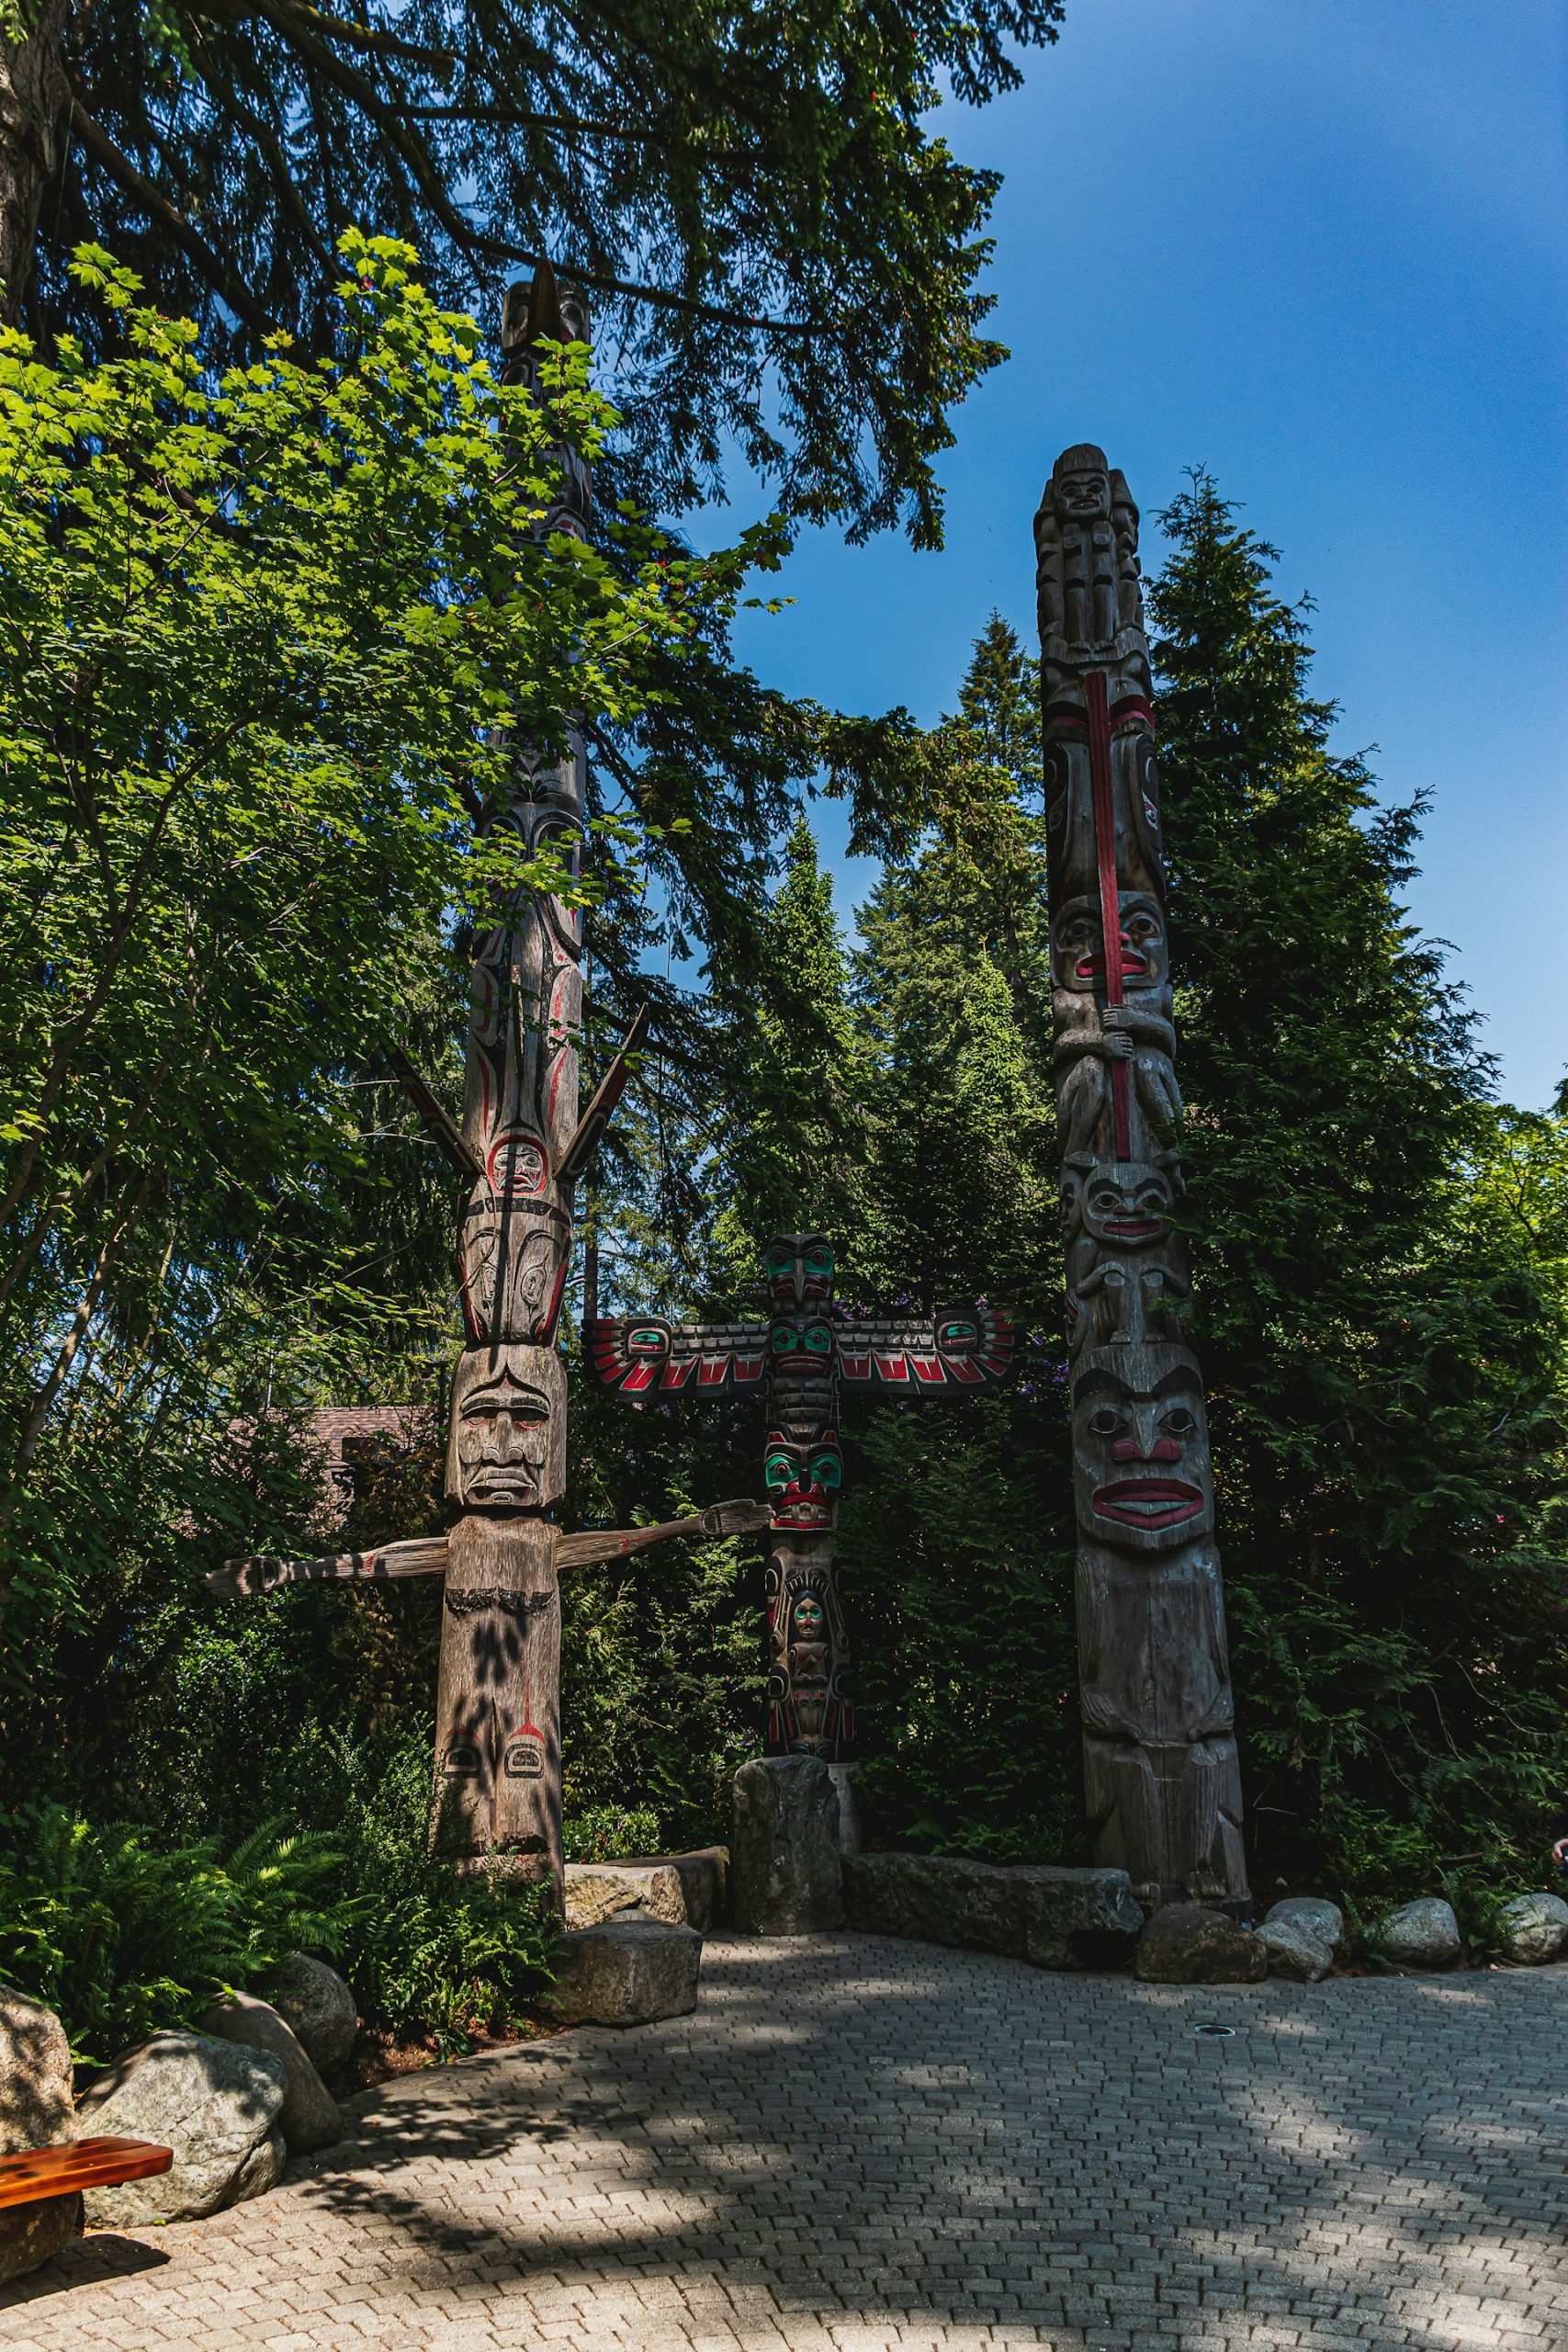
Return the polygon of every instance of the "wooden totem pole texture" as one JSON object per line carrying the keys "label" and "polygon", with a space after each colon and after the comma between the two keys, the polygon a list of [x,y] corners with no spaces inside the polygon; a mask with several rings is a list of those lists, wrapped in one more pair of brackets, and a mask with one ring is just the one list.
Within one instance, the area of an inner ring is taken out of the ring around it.
{"label": "wooden totem pole texture", "polygon": [[[436,1722],[436,1774],[442,1841],[457,1853],[506,1855],[519,1874],[562,1882],[558,1577],[562,1568],[631,1552],[673,1532],[713,1536],[767,1524],[765,1508],[737,1502],[661,1527],[564,1535],[554,1520],[566,1486],[566,1382],[557,1335],[573,1241],[573,1192],[623,1089],[644,1015],[580,1119],[578,1055],[582,1001],[581,908],[539,889],[513,893],[477,947],[471,984],[460,1132],[406,1063],[398,1071],[430,1127],[469,1182],[458,1227],[457,1265],[466,1341],[451,1382],[445,1487],[458,1514],[446,1535],[316,1561],[254,1559],[230,1563],[208,1579],[213,1590],[232,1596],[311,1577],[381,1578],[439,1572],[445,1579]],[[512,831],[529,855],[547,850],[572,874],[580,869],[585,815],[585,759],[575,733],[559,759],[522,747],[491,825]],[[510,288],[502,311],[506,380],[538,387],[536,340],[588,340],[585,308],[541,268],[531,286]],[[589,484],[581,458],[561,446],[562,494],[539,530],[586,536]]]}
{"label": "wooden totem pole texture", "polygon": [[769,1657],[768,1747],[773,1754],[807,1753],[835,1766],[852,1760],[854,1734],[848,1632],[834,1570],[834,1529],[843,1472],[839,1418],[841,1393],[876,1389],[910,1400],[996,1385],[1007,1373],[1014,1343],[1010,1322],[988,1309],[968,1308],[933,1315],[844,1317],[834,1300],[835,1252],[825,1236],[774,1236],[764,1255],[768,1322],[671,1323],[657,1317],[598,1319],[585,1324],[585,1350],[599,1385],[638,1402],[669,1396],[726,1396],[734,1390],[761,1389],[767,1402],[763,1477],[771,1509],[771,1547],[766,1571]]}
{"label": "wooden totem pole texture", "polygon": [[1149,665],[1137,556],[1137,514],[1123,478],[1094,446],[1077,446],[1058,458],[1035,523],[1045,755],[1054,1031],[1072,1390],[1074,1487],[1079,1535],[1077,1594],[1087,1800],[1097,1861],[1127,1869],[1143,1900],[1248,1901],[1238,1770],[1201,1374],[1181,1335],[1180,1312],[1189,1289],[1185,1248],[1167,1218],[1183,1185],[1174,1139],[1181,1102],[1177,1084]]}

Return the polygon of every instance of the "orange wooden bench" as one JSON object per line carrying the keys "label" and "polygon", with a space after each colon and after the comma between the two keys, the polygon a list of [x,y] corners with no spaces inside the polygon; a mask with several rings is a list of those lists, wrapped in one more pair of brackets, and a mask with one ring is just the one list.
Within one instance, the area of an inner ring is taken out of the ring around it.
{"label": "orange wooden bench", "polygon": [[100,2137],[0,2157],[0,2208],[13,2207],[167,2172],[173,2162],[171,2148],[132,2138]]}

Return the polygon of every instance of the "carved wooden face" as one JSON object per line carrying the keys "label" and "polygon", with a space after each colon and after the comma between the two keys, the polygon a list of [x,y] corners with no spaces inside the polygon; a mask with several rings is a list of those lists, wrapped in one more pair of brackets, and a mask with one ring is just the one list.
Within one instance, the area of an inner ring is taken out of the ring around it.
{"label": "carved wooden face", "polygon": [[446,1492],[467,1509],[516,1511],[549,1509],[564,1495],[566,1399],[564,1365],[554,1349],[518,1344],[469,1350],[458,1358],[453,1380],[446,1473]]}
{"label": "carved wooden face", "polygon": [[776,1309],[785,1311],[829,1300],[832,1296],[835,1261],[832,1245],[824,1236],[813,1235],[776,1235],[769,1243],[765,1256],[765,1272],[769,1295]]}
{"label": "carved wooden face", "polygon": [[1057,475],[1054,483],[1055,496],[1059,514],[1077,519],[1089,519],[1109,514],[1111,511],[1111,484],[1108,471],[1086,466]]}
{"label": "carved wooden face", "polygon": [[[1074,1177],[1076,1214],[1085,1232],[1105,1249],[1118,1250],[1146,1246],[1168,1235],[1166,1215],[1174,1201],[1169,1174],[1145,1162],[1099,1163],[1085,1175]],[[1065,1218],[1069,1215],[1064,1184]]]}
{"label": "carved wooden face", "polygon": [[764,1454],[764,1483],[772,1511],[773,1528],[824,1532],[834,1525],[837,1498],[842,1483],[842,1455],[836,1433],[827,1430],[815,1442],[803,1444],[780,1432],[770,1433]]}
{"label": "carved wooden face", "polygon": [[1166,1551],[1213,1532],[1213,1511],[1210,1458],[1201,1376],[1193,1358],[1173,1345],[1145,1345],[1092,1351],[1081,1360],[1074,1387],[1073,1429],[1075,1494],[1079,1525],[1085,1534],[1122,1549],[1148,1553]]}
{"label": "carved wooden face", "polygon": [[[1053,981],[1059,989],[1082,991],[1104,986],[1104,951],[1099,899],[1086,896],[1067,900],[1052,923]],[[1162,989],[1168,984],[1168,961],[1164,919],[1157,902],[1146,894],[1122,892],[1119,899],[1121,981],[1124,994]]]}

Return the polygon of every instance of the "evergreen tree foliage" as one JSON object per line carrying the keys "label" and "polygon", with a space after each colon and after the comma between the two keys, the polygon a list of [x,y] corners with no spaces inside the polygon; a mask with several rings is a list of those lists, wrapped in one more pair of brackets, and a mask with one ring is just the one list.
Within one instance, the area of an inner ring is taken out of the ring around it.
{"label": "evergreen tree foliage", "polygon": [[629,434],[616,458],[622,481],[649,509],[675,514],[716,491],[727,447],[779,481],[789,510],[871,530],[902,520],[927,543],[941,532],[932,459],[952,442],[946,413],[1003,355],[981,329],[992,300],[976,290],[997,175],[961,164],[928,122],[944,96],[977,106],[1021,82],[1016,52],[1054,40],[1062,0],[926,0],[896,8],[688,1],[678,9],[613,0],[583,15],[508,0],[403,0],[341,9],[284,0],[240,9],[200,0],[106,0],[89,8],[40,0],[24,17],[43,54],[15,86],[31,94],[39,115],[0,126],[0,198],[39,235],[32,308],[51,326],[79,322],[62,259],[85,237],[105,243],[143,270],[168,308],[199,308],[247,352],[270,324],[320,347],[329,336],[335,240],[354,225],[404,238],[426,255],[438,298],[489,311],[501,287],[543,256],[592,290]]}
{"label": "evergreen tree foliage", "polygon": [[866,1060],[866,1220],[851,1240],[849,1296],[935,1306],[982,1299],[1010,1313],[1024,1334],[1018,1378],[996,1397],[882,1406],[860,1428],[840,1515],[841,1575],[855,1632],[866,1802],[874,1834],[1007,1857],[1064,1857],[1075,1850],[1077,1777],[1071,1601],[1071,1526],[1062,1352],[1037,663],[993,615],[961,685],[958,711],[938,729],[942,763],[925,838],[910,861],[888,867],[860,918],[863,944],[853,958],[853,1000]]}
{"label": "evergreen tree foliage", "polygon": [[[1487,1100],[1492,1073],[1437,947],[1415,933],[1403,909],[1420,808],[1382,808],[1364,763],[1329,750],[1334,708],[1311,695],[1305,623],[1271,589],[1273,551],[1239,525],[1212,481],[1200,474],[1162,519],[1174,550],[1149,599],[1159,670],[1158,718],[1200,1351],[1213,1391],[1212,1420],[1253,1848],[1266,1874],[1314,1864],[1373,1896],[1428,1888],[1446,1860],[1481,1850],[1491,1867],[1535,1871],[1562,1786],[1568,1668],[1549,1512],[1562,1482],[1561,1144],[1548,1122],[1500,1122]],[[1497,1213],[1507,1190],[1545,1216]]]}

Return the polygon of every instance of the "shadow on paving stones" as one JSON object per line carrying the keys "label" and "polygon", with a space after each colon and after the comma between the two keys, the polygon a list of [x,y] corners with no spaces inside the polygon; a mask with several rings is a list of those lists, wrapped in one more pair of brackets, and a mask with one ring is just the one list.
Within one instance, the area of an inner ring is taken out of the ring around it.
{"label": "shadow on paving stones", "polygon": [[[341,2260],[330,2222],[340,2216],[378,2267],[378,2302],[412,2313],[431,2286],[511,2312],[515,2282],[542,2275],[582,2307],[575,2346],[600,2344],[594,2298],[759,2293],[781,2312],[986,2325],[1068,2352],[1170,2346],[1200,2335],[1324,2352],[1347,2341],[1427,2352],[1568,2343],[1567,2187],[1553,2151],[1568,1970],[1553,1986],[1529,1973],[1196,1988],[1142,1985],[1124,1976],[1054,1975],[987,1955],[844,1934],[807,1939],[714,1939],[695,2015],[624,2032],[587,2028],[382,2086],[349,2104],[358,2136],[291,2173],[288,2187],[228,2218],[236,2264],[253,2228],[307,2281],[313,2260]],[[105,2233],[0,2296],[0,2306],[161,2261],[160,2254]],[[1203,2022],[1235,2026],[1230,2040],[1198,2038]],[[280,2245],[278,2199],[297,2202]]]}
{"label": "shadow on paving stones", "polygon": [[[1562,2001],[1520,1975],[1196,1988],[1140,1985],[1124,1976],[1052,1975],[987,1955],[846,1935],[713,1944],[696,2015],[625,2032],[589,2028],[382,2087],[358,2102],[361,2140],[326,2156],[297,2193],[345,2216],[375,2211],[401,2239],[400,2267],[416,2278],[424,2258],[591,2287],[700,2274],[764,2286],[785,2310],[902,2312],[976,2324],[1042,2325],[1064,2350],[1155,2340],[1235,2314],[1248,2328],[1292,2320],[1306,2348],[1346,2326],[1376,2344],[1452,2352],[1464,2310],[1540,2311],[1565,2274],[1552,2265],[1568,2221],[1562,2170],[1550,2164]],[[434,2159],[445,2177],[399,2186],[400,2168]],[[1198,2039],[1201,2022],[1235,2025],[1235,2039]]]}
{"label": "shadow on paving stones", "polygon": [[0,2312],[74,2289],[161,2268],[172,2259],[167,2253],[111,2231],[95,2231],[70,2242],[62,2251],[39,2268],[0,2287]]}

